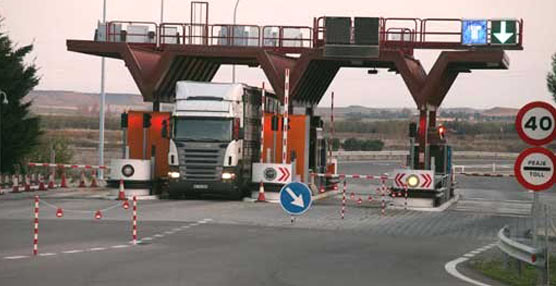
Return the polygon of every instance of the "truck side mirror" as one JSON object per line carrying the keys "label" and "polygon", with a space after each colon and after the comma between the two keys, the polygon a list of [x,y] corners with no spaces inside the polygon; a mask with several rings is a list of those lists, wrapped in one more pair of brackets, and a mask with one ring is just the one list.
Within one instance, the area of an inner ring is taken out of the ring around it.
{"label": "truck side mirror", "polygon": [[166,120],[163,120],[162,124],[162,128],[161,132],[162,134],[162,138],[168,138],[168,124]]}

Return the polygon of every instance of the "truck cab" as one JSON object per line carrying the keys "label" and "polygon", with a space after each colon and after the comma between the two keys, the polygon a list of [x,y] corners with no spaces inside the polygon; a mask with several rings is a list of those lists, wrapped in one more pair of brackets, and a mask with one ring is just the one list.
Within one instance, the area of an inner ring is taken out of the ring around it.
{"label": "truck cab", "polygon": [[218,195],[227,197],[240,198],[247,193],[251,181],[252,169],[252,162],[260,159],[260,119],[262,115],[261,104],[261,90],[241,84],[215,83],[210,83],[187,81],[181,81],[176,83],[176,100],[169,127],[170,146],[168,156],[168,162],[170,169],[168,176],[168,186],[171,197],[207,195]]}

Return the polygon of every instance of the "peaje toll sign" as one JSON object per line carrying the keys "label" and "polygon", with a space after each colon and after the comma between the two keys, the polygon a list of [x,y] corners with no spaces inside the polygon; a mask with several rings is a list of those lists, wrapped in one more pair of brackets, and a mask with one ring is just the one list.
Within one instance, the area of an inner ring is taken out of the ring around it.
{"label": "peaje toll sign", "polygon": [[514,165],[514,171],[516,178],[521,185],[528,189],[535,191],[541,191],[550,188],[555,183],[556,175],[554,168],[556,165],[556,158],[554,154],[547,149],[540,147],[535,147],[524,150],[518,157]]}
{"label": "peaje toll sign", "polygon": [[537,146],[545,145],[556,138],[556,126],[555,122],[556,118],[556,109],[551,104],[544,102],[538,101],[536,102],[531,102],[520,109],[516,117],[515,126],[516,130],[519,135],[526,143]]}

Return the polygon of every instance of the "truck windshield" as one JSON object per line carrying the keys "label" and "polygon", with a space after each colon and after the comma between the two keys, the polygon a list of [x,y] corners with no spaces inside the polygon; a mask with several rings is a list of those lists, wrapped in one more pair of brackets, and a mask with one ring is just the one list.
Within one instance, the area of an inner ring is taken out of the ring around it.
{"label": "truck windshield", "polygon": [[232,119],[198,118],[176,118],[175,123],[175,137],[177,140],[196,141],[231,141],[232,133]]}

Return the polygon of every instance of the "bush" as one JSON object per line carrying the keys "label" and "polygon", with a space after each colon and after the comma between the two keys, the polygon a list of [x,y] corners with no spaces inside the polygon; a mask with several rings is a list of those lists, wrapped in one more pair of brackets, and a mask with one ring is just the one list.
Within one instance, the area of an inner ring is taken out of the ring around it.
{"label": "bush", "polygon": [[350,138],[346,140],[345,140],[343,144],[343,149],[347,151],[380,151],[384,148],[384,143],[380,140],[359,140],[355,138]]}
{"label": "bush", "polygon": [[29,157],[29,161],[43,163],[47,162],[50,163],[51,153],[53,149],[55,153],[55,163],[71,163],[74,153],[70,146],[69,139],[65,137],[61,136],[43,136],[40,141],[39,145],[33,153]]}

